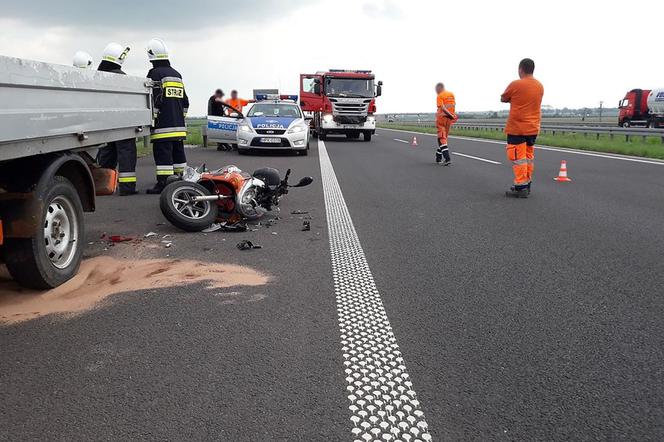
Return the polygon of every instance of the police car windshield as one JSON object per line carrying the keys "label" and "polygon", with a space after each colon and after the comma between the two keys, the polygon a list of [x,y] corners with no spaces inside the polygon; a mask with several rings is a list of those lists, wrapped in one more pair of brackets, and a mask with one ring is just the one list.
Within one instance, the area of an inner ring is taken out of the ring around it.
{"label": "police car windshield", "polygon": [[275,117],[298,118],[302,118],[298,107],[292,104],[274,103],[257,103],[252,107],[247,115],[250,117]]}
{"label": "police car windshield", "polygon": [[326,92],[328,96],[353,97],[368,98],[372,98],[374,94],[373,80],[369,79],[353,79],[329,78],[326,83]]}

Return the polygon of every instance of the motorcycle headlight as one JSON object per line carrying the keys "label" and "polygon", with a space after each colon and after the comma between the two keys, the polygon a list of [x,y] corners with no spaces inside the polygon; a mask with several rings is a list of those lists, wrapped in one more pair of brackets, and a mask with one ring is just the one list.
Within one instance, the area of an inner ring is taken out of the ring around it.
{"label": "motorcycle headlight", "polygon": [[290,134],[292,134],[304,132],[306,130],[306,126],[303,124],[297,124],[293,126],[288,130],[289,135]]}
{"label": "motorcycle headlight", "polygon": [[246,123],[242,123],[244,124],[239,125],[239,130],[242,132],[249,133],[253,132],[251,126]]}
{"label": "motorcycle headlight", "polygon": [[333,121],[333,115],[329,114],[325,114],[323,117],[323,120],[327,123],[329,123]]}

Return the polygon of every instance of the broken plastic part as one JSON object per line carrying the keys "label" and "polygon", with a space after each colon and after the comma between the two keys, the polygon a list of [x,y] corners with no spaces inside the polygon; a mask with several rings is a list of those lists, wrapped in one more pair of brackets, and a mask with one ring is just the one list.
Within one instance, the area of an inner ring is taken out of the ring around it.
{"label": "broken plastic part", "polygon": [[240,250],[260,249],[263,247],[248,240],[244,240],[237,244],[237,248]]}

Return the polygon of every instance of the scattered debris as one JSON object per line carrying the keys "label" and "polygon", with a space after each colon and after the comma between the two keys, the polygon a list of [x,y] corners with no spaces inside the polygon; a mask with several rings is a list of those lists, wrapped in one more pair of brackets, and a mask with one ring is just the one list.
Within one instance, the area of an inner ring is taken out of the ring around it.
{"label": "scattered debris", "polygon": [[92,245],[96,243],[93,242],[88,242],[88,245]]}
{"label": "scattered debris", "polygon": [[220,230],[232,232],[246,232],[248,229],[246,224],[242,223],[235,223],[231,224],[227,222],[221,223],[214,223],[206,229],[201,232],[204,233],[208,233],[215,232]]}
{"label": "scattered debris", "polygon": [[310,231],[311,229],[311,225],[310,221],[304,221],[303,224],[302,231]]}
{"label": "scattered debris", "polygon": [[217,231],[222,229],[222,225],[218,223],[214,223],[207,228],[203,230],[202,229],[202,233],[209,233]]}
{"label": "scattered debris", "polygon": [[117,243],[133,241],[135,239],[131,237],[127,237],[120,235],[113,235],[109,237],[109,238],[112,243]]}
{"label": "scattered debris", "polygon": [[237,244],[237,249],[242,250],[261,249],[263,247],[248,240],[244,240]]}
{"label": "scattered debris", "polygon": [[165,244],[165,248],[171,248],[173,243],[170,242]]}
{"label": "scattered debris", "polygon": [[291,212],[291,214],[296,215],[302,215],[310,213],[307,211],[299,210],[295,210]]}
{"label": "scattered debris", "polygon": [[273,232],[270,233],[273,235],[278,235],[278,233],[273,231]]}
{"label": "scattered debris", "polygon": [[270,219],[265,223],[265,227],[268,228],[272,227],[276,222],[279,218],[278,217],[274,219]]}
{"label": "scattered debris", "polygon": [[168,238],[173,236],[169,234],[168,234],[166,234],[162,236],[163,239]]}
{"label": "scattered debris", "polygon": [[151,231],[144,235],[144,238],[148,238],[152,237],[157,236],[157,233]]}

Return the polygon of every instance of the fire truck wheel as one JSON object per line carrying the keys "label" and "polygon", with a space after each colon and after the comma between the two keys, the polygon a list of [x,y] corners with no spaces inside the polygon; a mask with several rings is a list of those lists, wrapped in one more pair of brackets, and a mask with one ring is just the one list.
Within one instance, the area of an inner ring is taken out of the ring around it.
{"label": "fire truck wheel", "polygon": [[54,176],[49,184],[37,198],[43,202],[40,224],[32,238],[9,238],[4,245],[4,256],[9,272],[16,282],[25,287],[42,290],[57,287],[72,278],[79,270],[85,235],[84,227],[83,208],[77,191],[69,180],[60,176]]}
{"label": "fire truck wheel", "polygon": [[366,142],[370,142],[372,138],[372,132],[370,131],[365,131],[363,135],[364,137],[364,141]]}

